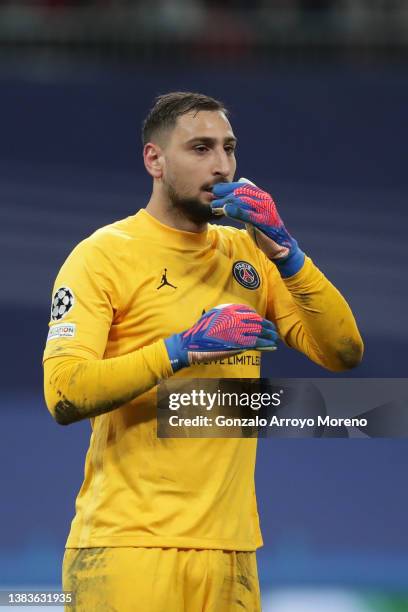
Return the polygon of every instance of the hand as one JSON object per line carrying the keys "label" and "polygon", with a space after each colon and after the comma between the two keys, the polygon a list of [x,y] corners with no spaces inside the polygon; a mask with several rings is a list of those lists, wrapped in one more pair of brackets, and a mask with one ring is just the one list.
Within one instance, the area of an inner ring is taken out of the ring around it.
{"label": "hand", "polygon": [[165,339],[165,343],[172,367],[174,372],[195,363],[222,358],[252,349],[261,350],[275,350],[278,338],[278,334],[273,323],[261,317],[253,308],[243,304],[228,304],[216,306],[202,316],[190,329]]}
{"label": "hand", "polygon": [[211,204],[214,214],[224,214],[228,217],[245,222],[248,233],[257,245],[277,266],[282,276],[287,277],[291,276],[300,270],[304,261],[304,253],[300,250],[296,241],[287,231],[279,215],[274,201],[270,194],[262,190],[246,179],[242,179],[238,182],[226,183],[218,183],[213,188],[213,193],[217,198]]}

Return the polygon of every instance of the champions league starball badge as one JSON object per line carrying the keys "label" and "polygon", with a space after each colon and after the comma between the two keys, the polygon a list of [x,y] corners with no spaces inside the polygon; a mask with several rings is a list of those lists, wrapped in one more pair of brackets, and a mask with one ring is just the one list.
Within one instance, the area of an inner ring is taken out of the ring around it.
{"label": "champions league starball badge", "polygon": [[232,272],[234,277],[237,282],[246,288],[252,290],[257,289],[260,285],[260,278],[258,273],[254,267],[249,263],[245,261],[238,261],[233,264]]}
{"label": "champions league starball badge", "polygon": [[51,321],[59,321],[70,311],[74,304],[74,295],[72,291],[67,287],[60,287],[55,293],[52,300],[51,311]]}

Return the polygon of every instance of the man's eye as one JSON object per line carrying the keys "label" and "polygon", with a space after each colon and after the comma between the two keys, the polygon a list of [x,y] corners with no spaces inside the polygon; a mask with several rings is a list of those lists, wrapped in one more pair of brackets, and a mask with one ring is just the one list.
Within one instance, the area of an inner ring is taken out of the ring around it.
{"label": "man's eye", "polygon": [[209,149],[204,145],[198,145],[194,147],[194,150],[198,152],[199,153],[204,153]]}
{"label": "man's eye", "polygon": [[235,151],[235,147],[231,146],[228,146],[224,147],[224,148],[228,155],[233,155]]}

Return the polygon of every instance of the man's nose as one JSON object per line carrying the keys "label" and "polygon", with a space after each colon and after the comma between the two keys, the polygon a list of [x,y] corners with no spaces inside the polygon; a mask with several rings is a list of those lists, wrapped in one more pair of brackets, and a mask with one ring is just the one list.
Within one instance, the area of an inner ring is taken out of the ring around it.
{"label": "man's nose", "polygon": [[216,152],[214,165],[213,168],[213,174],[220,175],[227,178],[231,170],[228,156],[224,149],[221,151]]}

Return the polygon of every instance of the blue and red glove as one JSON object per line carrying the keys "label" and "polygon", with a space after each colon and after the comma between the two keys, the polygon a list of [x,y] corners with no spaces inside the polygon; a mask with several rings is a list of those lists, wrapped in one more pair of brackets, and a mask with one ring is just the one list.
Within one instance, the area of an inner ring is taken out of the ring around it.
{"label": "blue and red glove", "polygon": [[278,334],[273,323],[263,318],[251,307],[241,304],[228,304],[215,307],[203,315],[190,329],[165,339],[165,343],[172,367],[174,372],[195,363],[219,359],[252,349],[261,350],[275,350],[278,338]]}
{"label": "blue and red glove", "polygon": [[214,214],[224,214],[228,217],[245,222],[248,232],[258,247],[262,249],[266,256],[275,263],[282,277],[289,277],[297,273],[303,265],[305,256],[298,246],[297,242],[287,231],[279,215],[274,201],[270,194],[262,190],[246,179],[241,178],[239,182],[225,183],[218,183],[213,188],[213,193],[216,198],[211,204]]}

